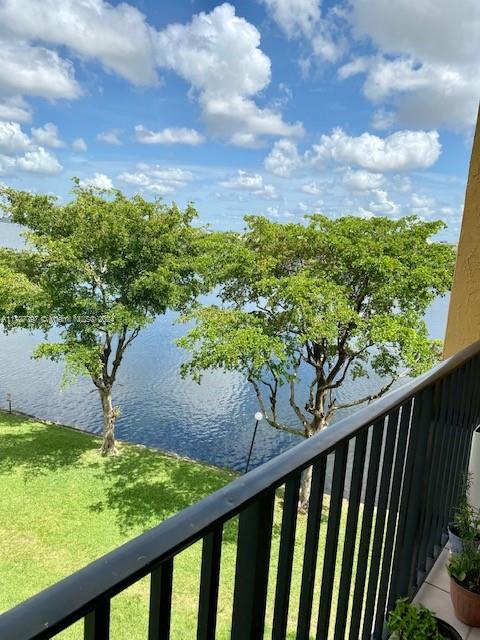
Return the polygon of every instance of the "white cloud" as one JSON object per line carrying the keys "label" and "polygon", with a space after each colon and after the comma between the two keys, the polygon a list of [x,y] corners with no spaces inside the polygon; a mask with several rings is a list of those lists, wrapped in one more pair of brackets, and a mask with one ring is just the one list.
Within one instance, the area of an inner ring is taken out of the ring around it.
{"label": "white cloud", "polygon": [[83,153],[87,151],[87,145],[84,139],[80,137],[78,138],[77,138],[72,142],[72,146],[73,150],[79,152],[79,153]]}
{"label": "white cloud", "polygon": [[288,211],[279,209],[278,207],[267,207],[267,213],[270,217],[277,218],[289,218],[294,217],[292,213]]}
{"label": "white cloud", "polygon": [[378,189],[374,189],[372,192],[373,197],[373,201],[369,203],[369,209],[375,212],[382,215],[395,215],[400,213],[400,206],[390,199],[386,191]]}
{"label": "white cloud", "polygon": [[370,59],[364,56],[360,56],[353,59],[341,66],[338,70],[338,77],[341,79],[347,79],[357,74],[366,72],[370,66]]}
{"label": "white cloud", "polygon": [[358,215],[365,218],[370,218],[376,215],[383,216],[391,216],[395,217],[401,214],[401,206],[393,201],[385,190],[378,189],[374,189],[370,191],[371,200],[366,207],[360,206],[356,207],[354,215]]}
{"label": "white cloud", "polygon": [[409,212],[422,217],[427,218],[432,216],[435,212],[436,203],[435,198],[429,196],[412,193],[410,200],[410,207]]}
{"label": "white cloud", "polygon": [[32,117],[32,112],[30,107],[20,96],[14,96],[12,97],[5,97],[0,100],[0,120],[6,120],[24,123],[30,121]]}
{"label": "white cloud", "polygon": [[441,152],[441,148],[436,131],[397,131],[384,139],[366,132],[357,137],[348,136],[341,128],[335,128],[330,135],[322,135],[319,144],[313,145],[312,149],[306,153],[306,160],[314,166],[322,166],[329,161],[333,161],[346,164],[354,164],[373,172],[402,171],[430,167],[436,162]]}
{"label": "white cloud", "polygon": [[274,186],[274,185],[265,183],[263,177],[259,174],[238,170],[237,175],[219,183],[222,187],[231,189],[248,191],[255,195],[259,196],[266,199],[277,199],[278,195]]}
{"label": "white cloud", "polygon": [[231,143],[239,146],[254,147],[264,145],[261,136],[301,137],[304,132],[303,127],[300,123],[292,124],[285,123],[279,113],[267,108],[260,109],[253,100],[238,95],[204,94],[200,99],[203,109],[203,118],[211,131],[221,136],[229,138]]}
{"label": "white cloud", "polygon": [[172,70],[191,84],[192,89],[201,106],[203,119],[212,132],[242,146],[253,146],[259,143],[258,137],[273,135],[286,137],[302,135],[303,129],[302,124],[287,124],[279,113],[271,109],[258,107],[253,98],[270,83],[271,75],[270,60],[260,48],[260,33],[255,27],[244,19],[235,15],[235,8],[226,2],[208,13],[202,12],[194,16],[189,24],[172,24],[157,34],[157,60],[159,65]]}
{"label": "white cloud", "polygon": [[310,182],[302,185],[301,188],[302,191],[310,195],[318,195],[321,191],[320,187],[314,182]]}
{"label": "white cloud", "polygon": [[135,128],[135,134],[137,141],[146,144],[178,144],[197,145],[203,142],[204,138],[199,132],[194,129],[188,128],[166,128],[160,131],[155,132],[147,129],[141,125],[137,125]]}
{"label": "white cloud", "polygon": [[150,165],[143,163],[139,163],[136,168],[136,172],[123,172],[118,177],[121,181],[139,188],[159,195],[164,195],[172,193],[183,187],[194,178],[191,172],[178,168],[165,168],[158,165]]}
{"label": "white cloud", "polygon": [[477,0],[464,0],[458,3],[447,0],[397,0],[389,4],[383,0],[351,0],[352,10],[350,16],[354,35],[358,38],[369,37],[379,54],[372,58],[368,67],[364,90],[367,97],[373,101],[390,100],[397,113],[400,122],[417,126],[447,126],[458,130],[469,128],[475,121],[480,90],[480,5]]}
{"label": "white cloud", "polygon": [[412,206],[417,207],[429,207],[433,206],[435,202],[434,198],[428,197],[430,196],[420,195],[413,193],[411,196],[411,202]]}
{"label": "white cloud", "polygon": [[23,132],[19,124],[15,122],[10,122],[0,121],[0,151],[7,154],[11,154],[19,150],[25,150],[29,148],[31,144],[29,137]]}
{"label": "white cloud", "polygon": [[384,100],[394,94],[420,90],[438,90],[440,86],[448,87],[455,92],[462,91],[467,81],[457,69],[444,65],[433,65],[427,64],[419,65],[411,58],[398,58],[394,60],[390,60],[383,58],[377,58],[371,63],[364,87],[364,94],[372,101]]}
{"label": "white cloud", "polygon": [[17,169],[21,171],[36,173],[54,174],[60,172],[62,168],[55,156],[41,146],[37,146],[22,130],[18,122],[14,122],[0,121],[0,173],[11,172]]}
{"label": "white cloud", "polygon": [[383,175],[378,173],[373,173],[363,170],[352,171],[349,167],[343,175],[342,184],[348,189],[356,191],[361,191],[374,189],[378,189],[384,181]]}
{"label": "white cloud", "polygon": [[70,99],[77,98],[81,93],[80,87],[74,77],[74,71],[71,62],[60,58],[56,52],[39,46],[31,46],[24,42],[10,42],[4,39],[0,39],[0,92],[9,95],[30,95],[53,99],[65,98]]}
{"label": "white cloud", "polygon": [[407,176],[396,175],[398,176],[394,176],[390,182],[390,186],[396,191],[400,193],[409,193],[412,189],[412,180]]}
{"label": "white cloud", "polygon": [[122,143],[120,136],[122,131],[118,129],[112,129],[107,131],[101,132],[97,134],[96,139],[101,142],[112,145],[121,145]]}
{"label": "white cloud", "polygon": [[0,154],[0,174],[7,173],[12,169],[14,168],[16,160],[15,158],[2,154]]}
{"label": "white cloud", "polygon": [[266,169],[276,175],[283,177],[289,177],[294,170],[301,164],[301,159],[296,146],[293,142],[287,139],[281,139],[283,140],[276,141],[269,155],[265,158],[264,163]]}
{"label": "white cloud", "polygon": [[335,42],[326,27],[322,31],[312,39],[312,48],[315,55],[325,62],[334,63],[340,60],[344,52],[344,46],[342,42]]}
{"label": "white cloud", "polygon": [[474,56],[477,61],[480,56],[480,41],[478,37],[480,25],[480,10],[476,0],[463,0],[459,3],[453,3],[449,0],[397,0],[393,3],[387,3],[383,0],[352,0],[353,13],[352,18],[354,27],[358,35],[368,35],[376,45],[384,50],[398,53],[406,52],[445,63],[470,62]]}
{"label": "white cloud", "polygon": [[[311,49],[314,55],[327,62],[336,62],[343,53],[343,44],[341,40],[335,41],[333,34],[335,30],[335,24],[334,17],[338,15],[339,11],[332,11],[331,16],[327,19],[322,18],[320,6],[320,0],[262,0],[271,17],[289,39],[304,39],[309,41]],[[304,65],[306,61],[302,60]]]}
{"label": "white cloud", "polygon": [[51,123],[46,123],[43,127],[35,128],[31,128],[32,137],[33,141],[39,145],[51,147],[55,148],[64,147],[64,142],[59,138],[58,128],[55,124]]}
{"label": "white cloud", "polygon": [[312,35],[321,16],[320,5],[320,0],[263,0],[272,18],[285,33],[290,38],[298,37],[299,35],[306,36]]}
{"label": "white cloud", "polygon": [[394,127],[395,121],[395,114],[382,108],[374,111],[371,124],[372,127],[377,130],[388,130]]}
{"label": "white cloud", "polygon": [[42,147],[37,148],[26,152],[24,156],[17,159],[15,164],[20,170],[33,173],[54,174],[61,172],[63,168],[54,155]]}
{"label": "white cloud", "polygon": [[95,172],[93,177],[81,181],[82,186],[91,187],[102,190],[109,190],[114,188],[113,182],[106,174]]}
{"label": "white cloud", "polygon": [[83,59],[96,59],[107,69],[117,73],[135,84],[142,85],[155,84],[157,77],[155,69],[154,48],[154,33],[147,23],[143,14],[130,4],[123,2],[115,6],[102,0],[62,0],[60,5],[57,0],[4,0],[0,6],[0,23],[5,31],[19,38],[66,47]]}

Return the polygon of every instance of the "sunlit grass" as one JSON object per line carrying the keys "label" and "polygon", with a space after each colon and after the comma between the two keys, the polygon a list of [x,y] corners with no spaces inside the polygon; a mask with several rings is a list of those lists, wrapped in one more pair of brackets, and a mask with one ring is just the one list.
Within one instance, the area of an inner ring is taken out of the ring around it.
{"label": "sunlit grass", "polygon": [[[98,454],[99,439],[82,432],[0,413],[0,611],[6,610],[219,488],[236,476],[231,472],[169,456],[142,447],[120,444],[120,456],[104,459]],[[197,543],[175,558],[172,627],[172,639],[195,638],[199,588],[201,543]],[[112,637],[116,640],[135,640],[146,637],[150,580],[143,579],[112,600]],[[235,565],[237,520],[225,525],[218,613],[218,639],[229,639]],[[306,522],[306,516],[298,516],[289,619],[289,637],[294,639],[299,600]],[[282,495],[279,491],[276,500],[272,542],[271,565],[266,622],[266,638],[271,631],[282,509]],[[312,636],[316,627],[322,566],[325,549],[326,525],[321,525],[317,576],[312,615]],[[347,505],[343,502],[332,610],[335,611]],[[82,625],[78,624],[58,636],[73,640],[82,638]],[[328,512],[328,497],[325,497],[324,512]]]}

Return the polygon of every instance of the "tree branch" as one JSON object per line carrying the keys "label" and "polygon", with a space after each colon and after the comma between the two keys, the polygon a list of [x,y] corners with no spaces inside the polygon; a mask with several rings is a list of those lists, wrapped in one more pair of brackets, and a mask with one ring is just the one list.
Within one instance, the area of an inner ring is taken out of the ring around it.
{"label": "tree branch", "polygon": [[299,436],[306,437],[306,432],[289,426],[283,423],[277,422],[274,418],[269,416],[257,381],[249,375],[247,379],[252,385],[255,391],[260,408],[263,414],[269,425],[278,430],[290,433],[291,434]]}
{"label": "tree branch", "polygon": [[348,408],[359,405],[365,402],[369,403],[377,399],[389,391],[393,384],[397,380],[405,374],[399,374],[401,375],[392,378],[388,384],[383,387],[375,394],[368,395],[364,397],[357,400],[339,405],[334,405],[334,411],[338,410]]}
{"label": "tree branch", "polygon": [[300,409],[296,401],[295,394],[295,381],[300,366],[301,360],[301,355],[297,360],[294,369],[294,375],[290,381],[290,392],[289,401],[290,405],[294,411],[298,419],[302,425],[305,431],[308,431],[310,424],[305,416]]}

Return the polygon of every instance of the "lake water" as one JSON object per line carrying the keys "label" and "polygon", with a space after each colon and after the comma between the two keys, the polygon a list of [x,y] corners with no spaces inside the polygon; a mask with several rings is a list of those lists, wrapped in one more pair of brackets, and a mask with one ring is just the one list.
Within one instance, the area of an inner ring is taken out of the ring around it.
{"label": "lake water", "polygon": [[[117,438],[152,446],[217,465],[240,470],[244,467],[254,425],[254,414],[258,409],[255,396],[242,375],[219,372],[206,373],[200,385],[180,376],[180,365],[188,355],[174,345],[174,340],[185,332],[185,326],[174,324],[175,314],[166,314],[143,331],[128,350],[120,370],[113,401],[122,408],[117,424]],[[63,391],[60,386],[63,366],[43,360],[31,360],[32,349],[42,340],[42,335],[19,332],[7,336],[0,333],[0,406],[6,406],[6,394],[11,392],[13,408],[44,418],[78,426],[96,433],[101,433],[101,413],[99,399],[90,381],[82,379]],[[300,438],[276,431],[261,421],[259,428],[251,465],[256,466],[298,443]],[[449,300],[445,298],[436,300],[428,311],[426,319],[432,337],[443,338]],[[378,379],[364,379],[344,385],[342,397],[355,397],[378,390]],[[19,226],[0,222],[0,245],[14,247],[22,246]],[[290,415],[287,398],[283,397],[281,414],[286,418]]]}

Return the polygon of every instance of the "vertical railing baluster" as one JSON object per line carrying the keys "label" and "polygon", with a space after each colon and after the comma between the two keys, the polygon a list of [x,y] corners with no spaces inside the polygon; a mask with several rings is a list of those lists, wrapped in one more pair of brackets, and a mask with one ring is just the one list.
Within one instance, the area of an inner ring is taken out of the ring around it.
{"label": "vertical railing baluster", "polygon": [[326,465],[327,459],[326,455],[313,465],[312,482],[307,522],[300,595],[297,624],[296,640],[309,640],[313,597],[318,551],[318,546],[322,512]]}
{"label": "vertical railing baluster", "polygon": [[357,531],[358,519],[362,488],[362,482],[365,460],[368,432],[365,428],[355,439],[355,448],[348,502],[348,507],[345,530],[345,536],[340,578],[335,626],[335,640],[343,640],[345,636],[345,631],[348,611],[351,581]]}
{"label": "vertical railing baluster", "polygon": [[286,636],[291,584],[292,570],[295,547],[295,539],[301,474],[297,472],[290,476],[286,482],[283,509],[280,544],[279,550],[273,625],[272,640],[284,640]]}
{"label": "vertical railing baluster", "polygon": [[316,640],[323,640],[327,638],[329,626],[333,590],[340,525],[348,450],[348,442],[336,448],[332,482],[332,486],[325,546],[320,601],[317,625]]}
{"label": "vertical railing baluster", "polygon": [[275,496],[274,492],[270,492],[257,498],[253,503],[240,513],[238,537],[231,640],[259,640],[263,637],[264,629],[270,554]]}
{"label": "vertical railing baluster", "polygon": [[476,368],[474,360],[472,358],[467,364],[467,368],[465,386],[465,392],[462,417],[461,416],[460,428],[462,435],[462,449],[459,474],[460,477],[466,477],[468,470],[469,457],[472,443],[473,429],[472,419],[474,399],[473,390],[476,379],[474,373]]}
{"label": "vertical railing baluster", "polygon": [[363,600],[372,526],[373,517],[378,479],[378,473],[383,437],[384,419],[375,422],[372,428],[372,435],[368,461],[368,470],[360,538],[354,591],[350,624],[349,640],[358,640],[363,604]]}
{"label": "vertical railing baluster", "polygon": [[480,375],[480,359],[478,355],[471,358],[472,367],[470,375],[470,379],[471,385],[469,390],[470,402],[470,410],[469,421],[472,431],[478,424],[477,420],[478,416],[478,411],[480,384],[479,373]]}
{"label": "vertical railing baluster", "polygon": [[199,609],[197,631],[197,640],[210,640],[215,637],[218,603],[219,580],[223,529],[221,524],[205,536],[203,540],[200,586]]}
{"label": "vertical railing baluster", "polygon": [[375,607],[384,534],[386,513],[392,475],[392,467],[398,424],[399,409],[397,408],[388,416],[382,466],[375,519],[375,524],[370,563],[363,626],[363,638],[367,640],[371,637]]}
{"label": "vertical railing baluster", "polygon": [[110,634],[110,599],[105,598],[98,603],[93,611],[86,615],[84,621],[84,640],[109,640]]}
{"label": "vertical railing baluster", "polygon": [[418,415],[421,395],[413,397],[413,405],[411,415],[408,443],[403,479],[402,483],[396,535],[392,563],[391,581],[387,603],[387,611],[390,611],[394,606],[397,599],[401,594],[406,595],[407,586],[400,587],[401,579],[401,574],[406,571],[406,565],[410,560],[410,551],[405,548],[405,540],[407,524],[408,519],[414,515],[410,513],[410,493],[418,490],[415,486],[412,490],[412,482],[414,465],[416,457],[419,435],[420,430],[418,426]]}
{"label": "vertical railing baluster", "polygon": [[451,450],[450,441],[451,433],[447,422],[449,393],[452,383],[451,376],[446,376],[441,382],[441,394],[439,418],[438,422],[440,431],[440,441],[438,472],[437,484],[435,488],[433,504],[433,518],[431,530],[431,538],[428,542],[427,552],[435,556],[435,546],[442,547],[443,543],[442,537],[445,527],[442,517],[444,499],[449,472],[449,465],[448,461]]}
{"label": "vertical railing baluster", "polygon": [[437,459],[440,440],[437,428],[438,420],[439,398],[440,384],[436,383],[430,386],[430,406],[422,419],[422,431],[426,431],[425,438],[424,453],[422,461],[421,490],[422,499],[419,506],[418,522],[412,558],[412,573],[410,587],[415,587],[423,582],[426,575],[427,559],[426,550],[428,534],[431,524],[432,511],[436,478],[436,470],[441,463]]}
{"label": "vertical railing baluster", "polygon": [[152,571],[151,576],[149,621],[148,640],[168,640],[170,636],[171,610],[172,598],[173,568],[173,557],[163,562],[158,568]]}
{"label": "vertical railing baluster", "polygon": [[457,386],[452,400],[453,408],[453,413],[451,421],[451,428],[453,432],[453,448],[450,472],[451,477],[446,498],[446,509],[448,522],[452,519],[462,481],[458,476],[460,466],[461,454],[461,435],[459,427],[460,419],[460,400],[463,394],[465,385],[465,365],[462,365],[457,372]]}
{"label": "vertical railing baluster", "polygon": [[419,529],[426,502],[429,498],[426,493],[428,480],[425,476],[426,471],[425,466],[430,428],[432,411],[433,388],[430,386],[423,390],[415,399],[412,421],[412,432],[417,434],[414,454],[414,458],[410,481],[410,488],[407,499],[407,516],[405,526],[405,532],[401,554],[401,560],[398,573],[398,581],[397,585],[398,595],[408,595],[416,580],[419,538]]}
{"label": "vertical railing baluster", "polygon": [[446,437],[445,467],[448,471],[444,476],[441,488],[440,505],[437,527],[445,537],[447,530],[447,526],[450,519],[450,499],[451,487],[454,480],[452,476],[452,472],[455,456],[455,449],[458,443],[456,437],[456,433],[453,422],[454,408],[454,403],[459,385],[459,381],[458,370],[456,370],[448,375],[448,382],[445,419]]}
{"label": "vertical railing baluster", "polygon": [[401,407],[401,412],[399,430],[396,447],[395,458],[387,521],[381,570],[380,569],[379,589],[373,637],[377,640],[382,638],[385,621],[386,607],[392,563],[392,556],[397,528],[398,514],[403,475],[405,466],[405,455],[409,431],[412,406],[412,399]]}

